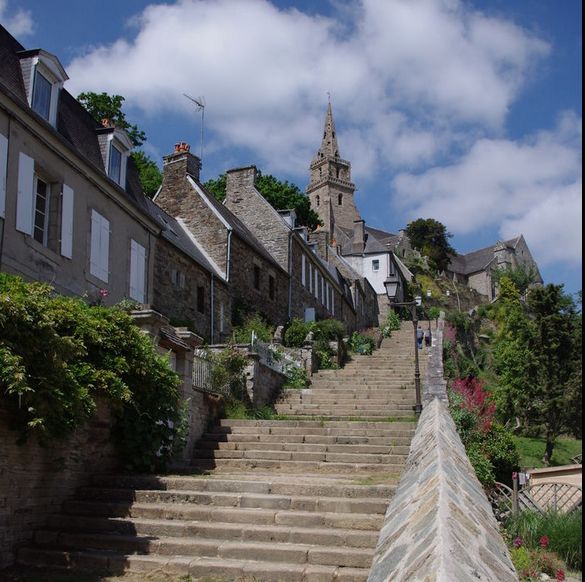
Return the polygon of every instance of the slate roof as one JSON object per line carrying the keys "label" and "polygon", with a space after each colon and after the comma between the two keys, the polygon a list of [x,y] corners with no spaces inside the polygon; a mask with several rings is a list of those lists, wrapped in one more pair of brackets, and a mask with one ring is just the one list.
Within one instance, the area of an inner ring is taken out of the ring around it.
{"label": "slate roof", "polygon": [[[63,88],[59,93],[57,127],[55,128],[30,108],[26,96],[25,86],[20,65],[19,52],[21,55],[30,53],[0,24],[0,89],[22,108],[26,110],[49,130],[78,156],[83,159],[107,177],[97,138],[96,130],[101,127],[77,100],[67,91]],[[111,185],[144,214],[148,214],[145,198],[138,177],[137,171],[130,159],[127,170],[127,180],[126,189],[122,188],[111,179]]]}
{"label": "slate roof", "polygon": [[[365,230],[366,239],[364,252],[358,254],[375,254],[388,252],[394,248],[399,241],[399,235],[393,234],[383,230],[370,227],[366,225]],[[352,248],[354,234],[352,229],[336,226],[336,230],[337,238],[342,240],[341,245],[343,253],[346,256],[354,254]]]}
{"label": "slate roof", "polygon": [[154,220],[161,224],[162,231],[162,235],[165,239],[199,264],[205,269],[223,279],[223,275],[211,261],[201,251],[177,221],[151,200],[146,197],[148,211]]}
{"label": "slate roof", "polygon": [[[494,252],[495,244],[463,255],[456,256],[452,259],[449,265],[449,270],[455,273],[466,275],[485,270],[494,259]],[[502,242],[507,247],[514,249],[518,241],[519,237]]]}

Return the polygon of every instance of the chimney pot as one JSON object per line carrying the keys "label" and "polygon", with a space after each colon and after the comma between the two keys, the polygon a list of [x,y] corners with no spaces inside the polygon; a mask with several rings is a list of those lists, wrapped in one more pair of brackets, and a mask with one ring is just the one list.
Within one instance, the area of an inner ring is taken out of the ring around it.
{"label": "chimney pot", "polygon": [[189,152],[190,150],[190,145],[186,142],[176,142],[174,151],[177,152]]}

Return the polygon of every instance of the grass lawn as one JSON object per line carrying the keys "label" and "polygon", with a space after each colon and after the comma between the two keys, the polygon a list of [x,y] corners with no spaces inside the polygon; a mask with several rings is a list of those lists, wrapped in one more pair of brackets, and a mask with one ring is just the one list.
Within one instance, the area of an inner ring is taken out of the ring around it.
{"label": "grass lawn", "polygon": [[[545,438],[517,437],[513,437],[520,454],[520,464],[522,468],[543,468],[542,458],[545,448]],[[551,461],[551,466],[555,466],[572,464],[571,458],[582,452],[582,441],[580,440],[565,438],[559,438],[556,442]]]}

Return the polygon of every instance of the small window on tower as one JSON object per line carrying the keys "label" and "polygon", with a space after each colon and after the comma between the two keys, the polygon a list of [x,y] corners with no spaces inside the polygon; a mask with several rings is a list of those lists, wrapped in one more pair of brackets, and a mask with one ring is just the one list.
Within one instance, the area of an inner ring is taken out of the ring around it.
{"label": "small window on tower", "polygon": [[340,192],[338,195],[338,205],[342,205],[342,195]]}
{"label": "small window on tower", "polygon": [[320,197],[318,194],[316,197],[316,205],[319,206],[320,204]]}

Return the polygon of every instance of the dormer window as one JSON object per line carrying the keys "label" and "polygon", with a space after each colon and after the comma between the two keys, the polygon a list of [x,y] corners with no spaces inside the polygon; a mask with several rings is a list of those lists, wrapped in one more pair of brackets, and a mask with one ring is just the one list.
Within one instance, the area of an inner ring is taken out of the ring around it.
{"label": "dormer window", "polygon": [[115,143],[110,143],[109,164],[108,170],[108,174],[116,183],[121,184],[122,158],[122,152],[113,144]]}
{"label": "dormer window", "polygon": [[37,69],[35,75],[33,85],[32,103],[31,104],[32,109],[48,121],[50,120],[51,98],[52,86],[50,81]]}
{"label": "dormer window", "polygon": [[125,189],[126,183],[126,171],[129,154],[133,146],[132,142],[126,132],[120,128],[112,127],[107,120],[105,120],[101,123],[105,126],[97,130],[100,147],[103,156],[104,168],[109,178]]}
{"label": "dormer window", "polygon": [[31,109],[54,126],[56,126],[59,95],[60,90],[68,77],[63,67],[55,56],[45,51],[37,49],[36,50],[24,51],[19,52],[20,62],[28,100]]}

